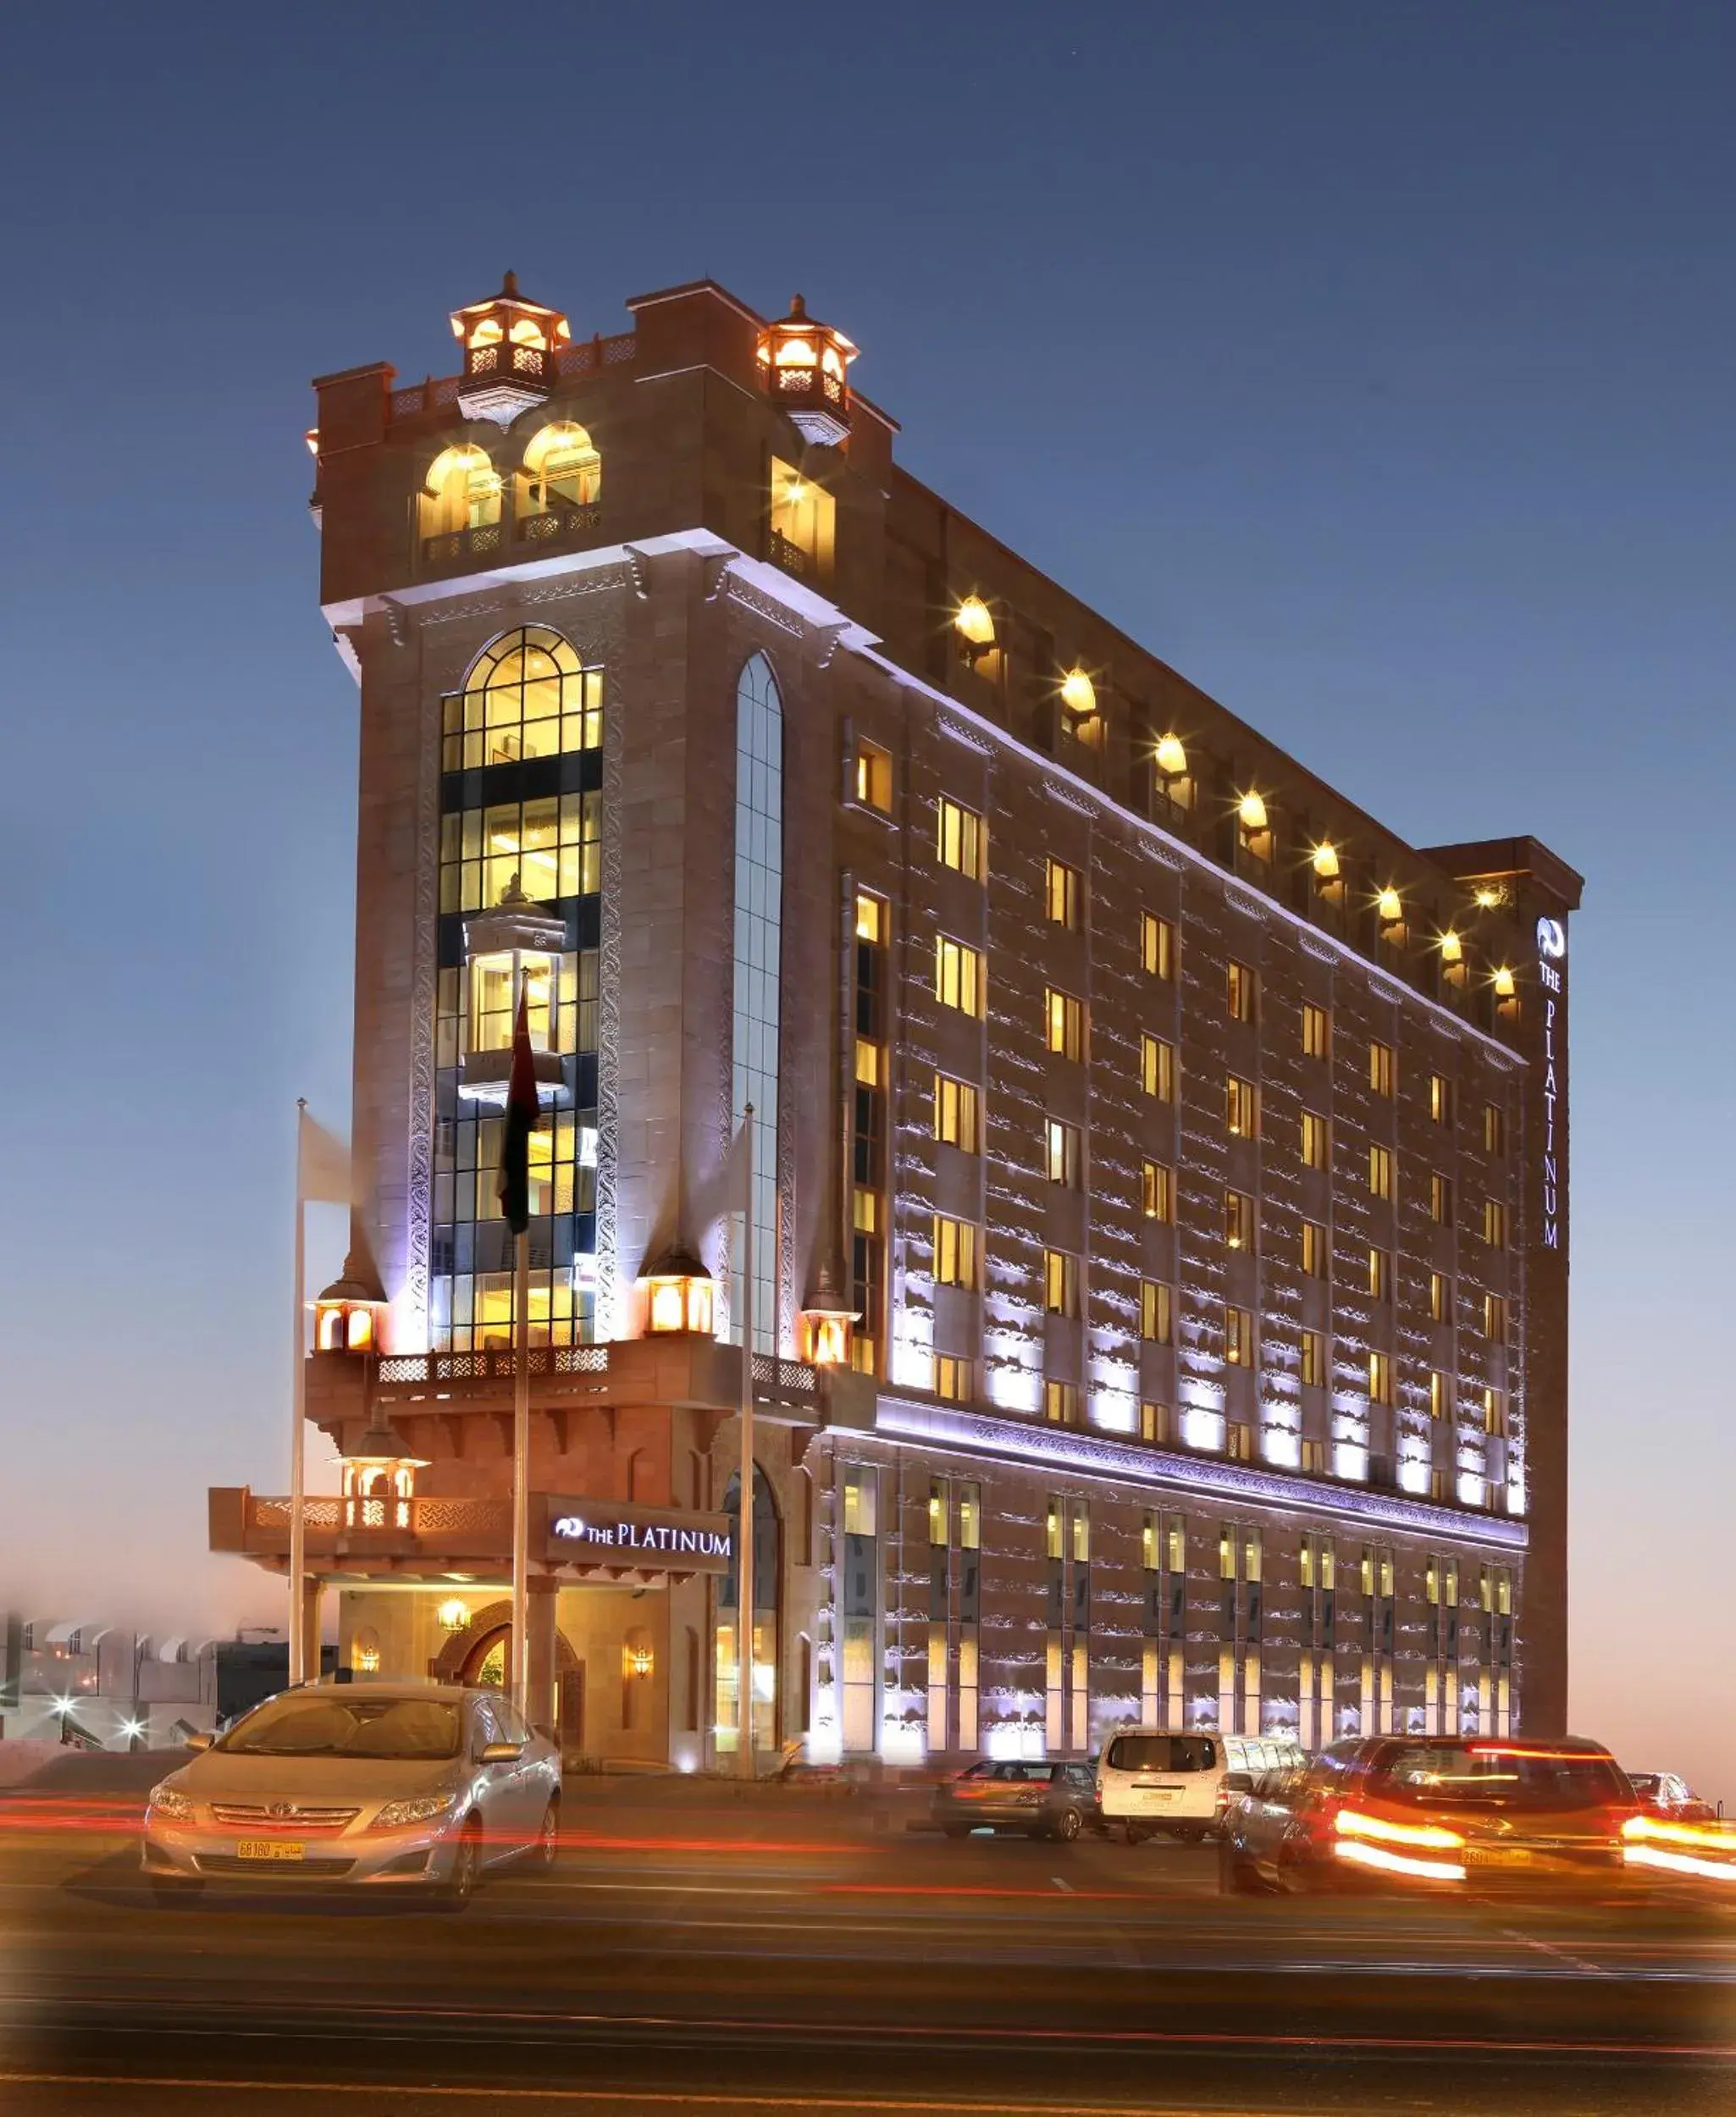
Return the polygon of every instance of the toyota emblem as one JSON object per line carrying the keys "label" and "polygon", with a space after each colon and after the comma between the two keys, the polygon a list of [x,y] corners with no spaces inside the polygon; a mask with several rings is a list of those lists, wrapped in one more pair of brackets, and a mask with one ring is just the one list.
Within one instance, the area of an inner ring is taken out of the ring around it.
{"label": "toyota emblem", "polygon": [[279,1801],[268,1804],[268,1813],[274,1818],[290,1818],[296,1815],[298,1811],[295,1803],[285,1801]]}

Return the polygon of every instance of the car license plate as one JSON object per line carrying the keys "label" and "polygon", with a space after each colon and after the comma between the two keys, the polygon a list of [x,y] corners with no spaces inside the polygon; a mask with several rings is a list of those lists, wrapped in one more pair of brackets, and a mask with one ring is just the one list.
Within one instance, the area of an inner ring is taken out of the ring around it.
{"label": "car license plate", "polygon": [[1179,1798],[1181,1789],[1168,1787],[1138,1786],[1136,1790],[1146,1796],[1148,1799],[1158,1802],[1170,1802]]}
{"label": "car license plate", "polygon": [[255,1840],[239,1840],[236,1849],[238,1858],[265,1863],[299,1863],[305,1859],[305,1846],[301,1841]]}
{"label": "car license plate", "polygon": [[1497,1867],[1522,1867],[1535,1865],[1535,1855],[1527,1849],[1519,1847],[1467,1847],[1465,1857],[1467,1866]]}

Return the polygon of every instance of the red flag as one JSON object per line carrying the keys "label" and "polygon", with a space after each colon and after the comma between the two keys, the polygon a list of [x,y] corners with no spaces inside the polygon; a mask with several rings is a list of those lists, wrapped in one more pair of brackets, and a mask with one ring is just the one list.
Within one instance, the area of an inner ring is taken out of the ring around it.
{"label": "red flag", "polygon": [[528,1220],[528,1142],[539,1121],[539,1103],[528,1022],[527,990],[522,983],[513,1036],[511,1061],[504,1127],[498,1196],[509,1225],[515,1235],[525,1232]]}

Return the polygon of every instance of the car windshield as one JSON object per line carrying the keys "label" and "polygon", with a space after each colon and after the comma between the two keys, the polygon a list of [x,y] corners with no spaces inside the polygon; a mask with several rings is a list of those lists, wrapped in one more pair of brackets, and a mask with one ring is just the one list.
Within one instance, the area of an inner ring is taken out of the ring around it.
{"label": "car windshield", "polygon": [[1643,1799],[1655,1799],[1661,1793],[1662,1787],[1660,1775],[1649,1773],[1629,1775],[1630,1783],[1635,1793]]}
{"label": "car windshield", "polygon": [[1628,1798],[1627,1788],[1612,1760],[1595,1752],[1559,1751],[1494,1744],[1469,1748],[1419,1745],[1404,1749],[1385,1760],[1371,1790],[1422,1805],[1535,1810],[1575,1810],[1621,1803]]}
{"label": "car windshield", "polygon": [[458,1755],[462,1716],[458,1702],[423,1698],[291,1694],[268,1700],[221,1738],[217,1748],[226,1754],[279,1756],[328,1756],[394,1760],[447,1759]]}
{"label": "car windshield", "polygon": [[1114,1738],[1106,1760],[1109,1768],[1119,1771],[1146,1771],[1191,1772],[1213,1769],[1216,1761],[1215,1749],[1208,1738],[1191,1735],[1124,1734]]}

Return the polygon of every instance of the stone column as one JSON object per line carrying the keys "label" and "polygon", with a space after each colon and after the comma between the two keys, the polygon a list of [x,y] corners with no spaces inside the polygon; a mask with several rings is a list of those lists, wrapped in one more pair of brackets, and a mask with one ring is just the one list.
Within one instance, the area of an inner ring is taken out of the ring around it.
{"label": "stone column", "polygon": [[304,1638],[307,1642],[307,1667],[311,1678],[317,1678],[321,1671],[321,1626],[326,1582],[321,1578],[311,1575],[305,1578],[302,1588]]}
{"label": "stone column", "polygon": [[528,1630],[528,1716],[538,1731],[553,1734],[558,1722],[556,1694],[556,1650],[558,1581],[533,1576],[529,1582]]}

